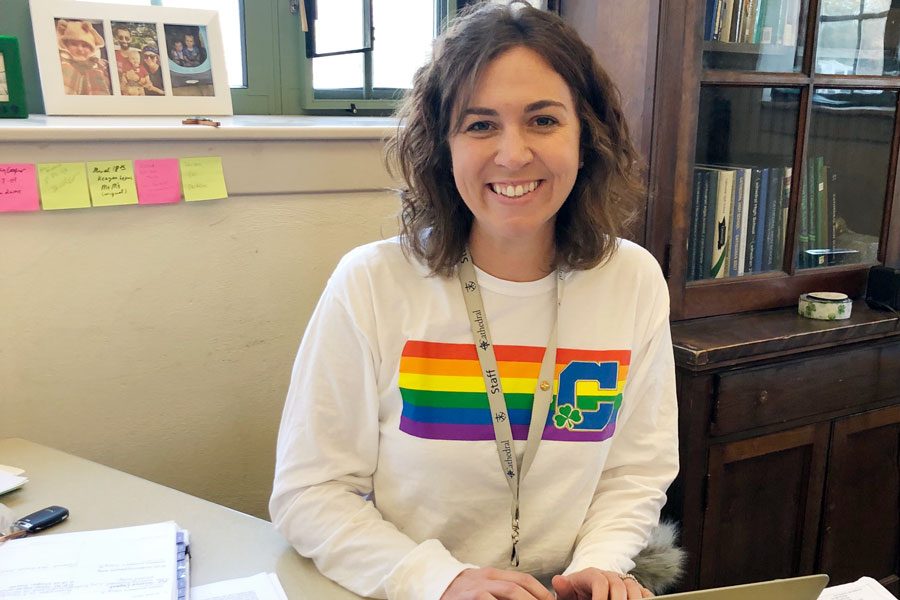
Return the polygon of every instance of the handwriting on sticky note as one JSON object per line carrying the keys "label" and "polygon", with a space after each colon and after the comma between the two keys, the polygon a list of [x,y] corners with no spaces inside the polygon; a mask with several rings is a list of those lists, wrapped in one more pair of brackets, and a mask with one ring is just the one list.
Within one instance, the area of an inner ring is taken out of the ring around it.
{"label": "handwriting on sticky note", "polygon": [[193,201],[219,199],[227,198],[227,192],[222,165],[221,157],[194,157],[180,159],[181,174],[182,184],[186,201]]}
{"label": "handwriting on sticky note", "polygon": [[38,178],[43,208],[47,210],[90,207],[90,195],[84,163],[46,163],[37,165]]}
{"label": "handwriting on sticky note", "polygon": [[0,164],[0,212],[12,212],[35,211],[40,210],[40,205],[34,164]]}
{"label": "handwriting on sticky note", "polygon": [[134,160],[134,168],[139,204],[159,204],[180,202],[181,196],[181,189],[179,169],[179,160],[171,158],[163,159]]}
{"label": "handwriting on sticky note", "polygon": [[125,160],[117,161],[100,161],[87,163],[87,172],[93,206],[107,206],[133,204],[138,204],[138,199],[134,172],[131,161]]}

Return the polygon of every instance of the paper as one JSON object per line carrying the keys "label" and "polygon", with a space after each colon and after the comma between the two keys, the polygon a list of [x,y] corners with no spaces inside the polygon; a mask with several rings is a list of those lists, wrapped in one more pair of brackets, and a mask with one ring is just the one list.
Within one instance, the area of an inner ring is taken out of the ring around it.
{"label": "paper", "polygon": [[134,170],[136,179],[138,199],[140,204],[155,204],[176,203],[181,200],[181,187],[179,169],[179,161],[175,159],[152,159],[150,160],[134,160]]}
{"label": "paper", "polygon": [[819,600],[896,600],[894,596],[889,592],[875,580],[869,577],[862,577],[858,581],[826,588],[819,597]]}
{"label": "paper", "polygon": [[0,470],[0,495],[4,494],[13,490],[17,489],[29,481],[27,478],[22,476],[13,474],[2,470]]}
{"label": "paper", "polygon": [[87,162],[87,172],[92,202],[93,206],[108,206],[138,204],[138,199],[134,172],[131,160],[119,160],[115,161]]}
{"label": "paper", "polygon": [[176,523],[166,523],[106,530],[35,536],[12,540],[0,545],[0,598],[32,598],[40,600],[175,600],[177,596],[176,569]]}
{"label": "paper", "polygon": [[185,201],[196,201],[228,198],[222,165],[220,157],[194,157],[180,159],[181,175]]}
{"label": "paper", "polygon": [[43,210],[49,210],[75,208],[86,208],[91,206],[90,195],[84,163],[49,163],[37,165],[37,169]]}
{"label": "paper", "polygon": [[12,212],[35,211],[40,210],[40,204],[34,165],[30,164],[0,164],[0,212]]}
{"label": "paper", "polygon": [[288,600],[276,574],[272,573],[261,573],[251,577],[229,580],[191,588],[191,600]]}

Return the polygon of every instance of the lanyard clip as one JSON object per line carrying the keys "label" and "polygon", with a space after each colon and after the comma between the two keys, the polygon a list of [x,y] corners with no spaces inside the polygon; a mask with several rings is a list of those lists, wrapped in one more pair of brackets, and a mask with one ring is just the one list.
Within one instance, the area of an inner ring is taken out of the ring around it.
{"label": "lanyard clip", "polygon": [[519,513],[517,506],[511,524],[511,535],[512,545],[510,561],[512,566],[517,567],[519,566],[519,556],[517,548],[517,545],[519,541],[519,521],[518,517]]}

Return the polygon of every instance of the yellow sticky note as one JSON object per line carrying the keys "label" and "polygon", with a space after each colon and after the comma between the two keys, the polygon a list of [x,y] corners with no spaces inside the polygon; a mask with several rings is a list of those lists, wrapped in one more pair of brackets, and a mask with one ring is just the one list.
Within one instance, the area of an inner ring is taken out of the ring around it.
{"label": "yellow sticky note", "polygon": [[41,195],[41,202],[43,209],[47,210],[90,207],[90,196],[84,163],[47,163],[37,165],[39,186]]}
{"label": "yellow sticky note", "polygon": [[221,159],[220,157],[193,157],[180,159],[181,177],[185,201],[195,201],[228,198]]}
{"label": "yellow sticky note", "polygon": [[132,162],[127,160],[87,162],[87,174],[93,206],[105,206],[137,204],[138,200],[134,171]]}

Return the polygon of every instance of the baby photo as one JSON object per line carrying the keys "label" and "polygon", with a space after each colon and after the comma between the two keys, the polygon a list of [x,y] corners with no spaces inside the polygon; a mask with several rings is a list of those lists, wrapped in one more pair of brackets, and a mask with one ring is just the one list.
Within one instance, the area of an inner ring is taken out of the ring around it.
{"label": "baby photo", "polygon": [[60,64],[62,70],[64,91],[68,95],[112,95],[112,90],[109,65],[104,40],[102,34],[103,28],[102,21],[77,20],[57,18],[55,22]]}

